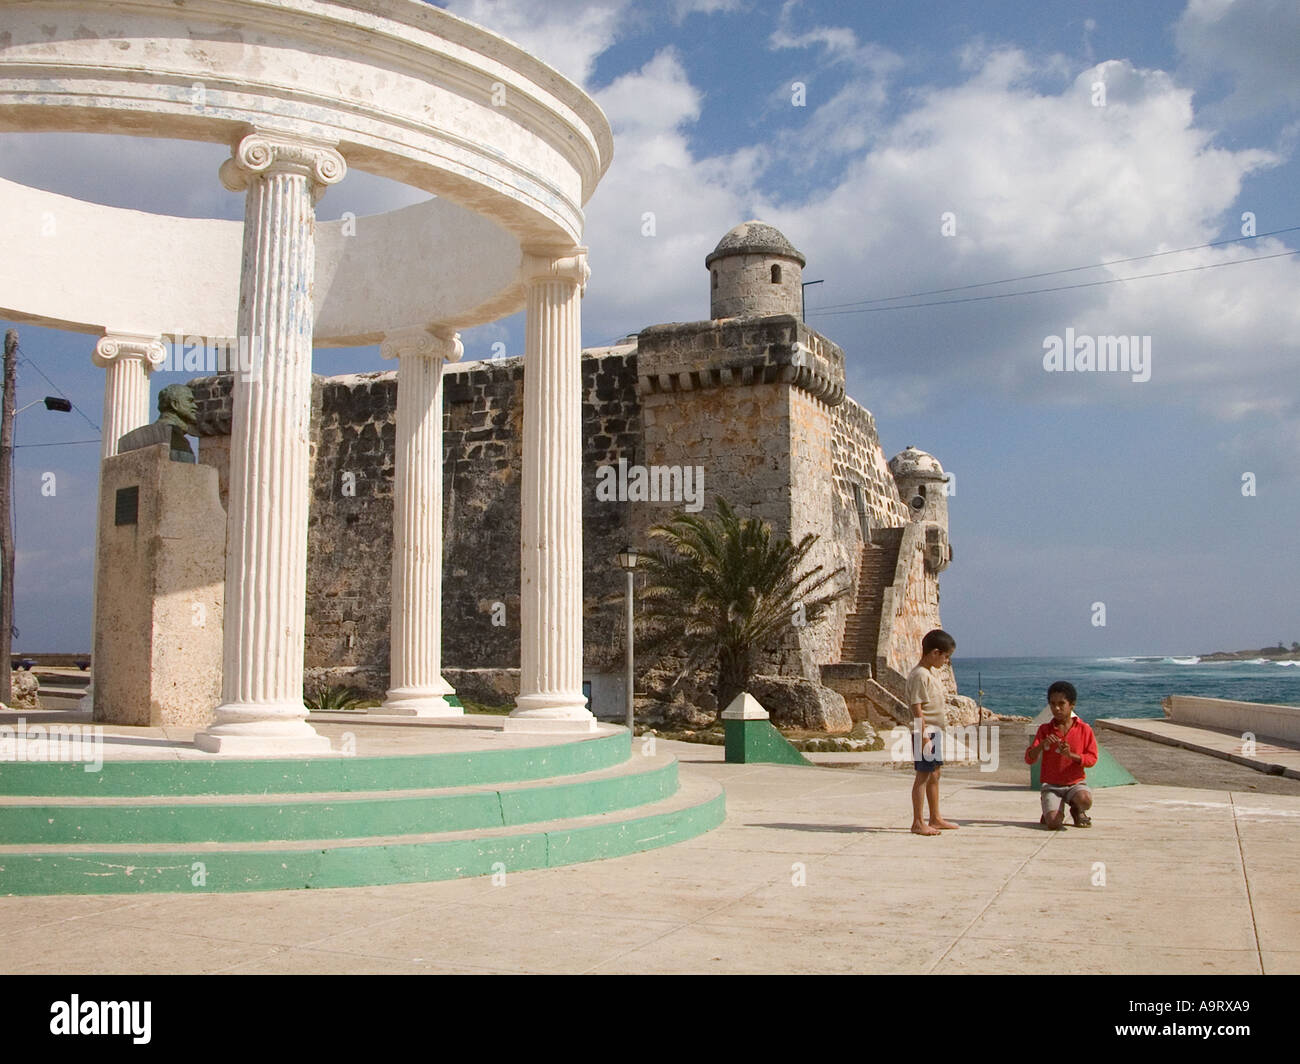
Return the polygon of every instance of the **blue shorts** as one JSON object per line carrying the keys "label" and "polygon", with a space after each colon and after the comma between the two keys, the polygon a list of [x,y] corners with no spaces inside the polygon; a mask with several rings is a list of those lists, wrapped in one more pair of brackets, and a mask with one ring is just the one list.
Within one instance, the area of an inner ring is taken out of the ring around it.
{"label": "blue shorts", "polygon": [[917,733],[913,732],[914,753],[919,754],[919,759],[914,760],[915,771],[919,773],[929,773],[943,767],[943,733],[936,728],[926,730],[923,737]]}

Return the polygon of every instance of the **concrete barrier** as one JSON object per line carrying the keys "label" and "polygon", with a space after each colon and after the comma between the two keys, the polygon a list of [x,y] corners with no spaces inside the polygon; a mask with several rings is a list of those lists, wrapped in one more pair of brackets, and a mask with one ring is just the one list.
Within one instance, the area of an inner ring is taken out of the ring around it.
{"label": "concrete barrier", "polygon": [[1300,746],[1300,707],[1294,706],[1256,703],[1181,695],[1170,695],[1163,700],[1162,705],[1166,717],[1172,722],[1216,728],[1242,733],[1249,732],[1258,737],[1267,737]]}

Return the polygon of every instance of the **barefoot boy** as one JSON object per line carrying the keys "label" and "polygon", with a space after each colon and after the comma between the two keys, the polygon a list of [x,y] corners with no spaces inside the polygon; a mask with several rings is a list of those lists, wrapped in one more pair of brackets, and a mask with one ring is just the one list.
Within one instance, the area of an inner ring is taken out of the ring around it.
{"label": "barefoot boy", "polygon": [[[916,773],[912,788],[913,821],[910,831],[920,835],[937,835],[942,830],[955,829],[959,826],[943,819],[939,809],[939,783],[942,763],[944,729],[947,725],[946,696],[938,671],[948,665],[955,647],[955,640],[945,631],[937,629],[927,633],[922,642],[922,658],[906,679],[905,696],[914,718],[914,766]],[[922,819],[925,801],[929,804],[930,817],[928,824]]]}
{"label": "barefoot boy", "polygon": [[1032,764],[1042,755],[1041,794],[1042,816],[1039,822],[1050,830],[1060,830],[1064,827],[1065,806],[1069,805],[1075,827],[1090,827],[1092,822],[1087,813],[1092,804],[1092,795],[1086,784],[1085,769],[1098,763],[1098,750],[1094,732],[1088,724],[1073,714],[1078,692],[1072,684],[1059,680],[1048,688],[1048,704],[1054,718],[1038,727],[1034,741],[1025,752],[1025,763]]}

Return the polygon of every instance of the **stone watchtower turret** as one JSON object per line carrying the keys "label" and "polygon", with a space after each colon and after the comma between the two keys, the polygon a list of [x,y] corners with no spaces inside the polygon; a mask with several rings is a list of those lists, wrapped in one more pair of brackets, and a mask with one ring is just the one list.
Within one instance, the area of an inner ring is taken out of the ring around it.
{"label": "stone watchtower turret", "polygon": [[802,269],[806,262],[804,257],[778,229],[763,222],[751,220],[734,227],[719,242],[704,262],[710,273],[711,308],[710,317],[714,319],[790,314],[802,320]]}
{"label": "stone watchtower turret", "polygon": [[[766,521],[775,536],[798,542],[809,532],[820,536],[808,561],[830,573],[846,565],[835,536],[837,496],[833,493],[837,410],[844,403],[845,359],[844,350],[802,322],[800,302],[803,256],[774,226],[753,220],[732,228],[707,256],[711,302],[711,320],[650,326],[637,335],[636,364],[646,467],[691,474],[700,495],[694,508],[712,507],[715,497],[724,498],[741,516]],[[836,604],[840,612],[821,624],[804,624],[794,617],[778,648],[762,657],[760,672],[799,681],[809,698],[820,699],[820,665],[837,657],[847,598]],[[648,525],[666,519],[672,507],[639,507],[632,518]],[[851,570],[836,578],[847,585],[852,579]],[[630,526],[630,537],[646,534]]]}
{"label": "stone watchtower turret", "polygon": [[936,574],[946,568],[952,556],[949,535],[947,504],[947,477],[937,459],[931,454],[910,446],[889,461],[889,469],[897,484],[900,496],[913,522],[925,525],[925,563],[928,570]]}

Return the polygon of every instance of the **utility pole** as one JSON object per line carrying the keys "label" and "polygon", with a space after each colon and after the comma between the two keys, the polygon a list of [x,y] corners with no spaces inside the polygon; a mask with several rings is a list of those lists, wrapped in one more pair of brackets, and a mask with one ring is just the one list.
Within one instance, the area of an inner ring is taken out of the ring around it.
{"label": "utility pole", "polygon": [[0,588],[0,701],[8,708],[12,699],[12,652],[14,565],[14,544],[11,518],[14,422],[15,418],[16,372],[18,337],[16,330],[8,329],[4,341],[3,400],[0,409],[0,580],[3,584]]}

